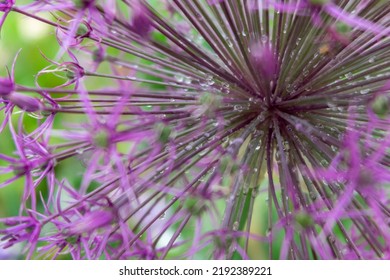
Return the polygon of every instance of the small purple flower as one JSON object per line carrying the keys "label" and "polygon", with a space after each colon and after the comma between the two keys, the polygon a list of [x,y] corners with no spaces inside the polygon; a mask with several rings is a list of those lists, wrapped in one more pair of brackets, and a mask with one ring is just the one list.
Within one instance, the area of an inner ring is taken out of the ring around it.
{"label": "small purple flower", "polygon": [[73,221],[71,225],[66,229],[66,233],[70,235],[80,235],[84,233],[89,233],[95,230],[106,226],[111,224],[114,219],[114,214],[110,211],[104,211],[99,210],[95,211],[89,212],[77,221]]}
{"label": "small purple flower", "polygon": [[2,78],[1,76],[0,81],[0,97],[4,98],[3,99],[8,96],[14,91],[15,87],[15,86],[12,80],[8,78]]}
{"label": "small purple flower", "polygon": [[39,222],[33,217],[24,217],[21,216],[17,217],[13,217],[0,220],[8,229],[0,229],[0,235],[1,236],[0,242],[3,248],[8,248],[15,245],[23,242],[27,242],[27,246],[25,247],[23,251],[27,252],[27,258],[31,258],[34,251],[36,247],[41,229]]}
{"label": "small purple flower", "polygon": [[43,108],[42,103],[36,98],[24,95],[14,92],[7,97],[8,100],[23,110],[27,112],[34,112],[38,111]]}
{"label": "small purple flower", "polygon": [[9,12],[14,4],[16,2],[13,0],[4,0],[0,2],[0,11],[3,12]]}

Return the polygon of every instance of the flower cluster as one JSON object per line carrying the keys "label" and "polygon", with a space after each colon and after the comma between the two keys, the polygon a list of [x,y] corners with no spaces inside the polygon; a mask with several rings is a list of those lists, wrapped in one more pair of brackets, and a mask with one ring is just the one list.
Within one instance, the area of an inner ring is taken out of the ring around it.
{"label": "flower cluster", "polygon": [[[22,243],[26,258],[121,259],[172,259],[207,258],[222,259],[275,258],[288,259],[390,259],[390,134],[390,7],[386,1],[374,0],[196,0],[36,0],[24,6],[14,1],[0,1],[1,26],[9,13],[18,13],[52,26],[60,49],[54,58],[45,57],[51,64],[36,74],[34,87],[19,84],[15,77],[17,55],[8,76],[0,78],[1,131],[11,134],[15,149],[8,154],[0,154],[0,187],[11,187],[15,181],[23,180],[24,185],[19,214],[0,219],[0,246],[6,248]],[[52,88],[42,86],[40,78],[52,75],[63,81]],[[23,123],[32,116],[36,119],[36,129],[27,132]],[[73,176],[62,176],[61,169],[68,164],[73,165]]]}

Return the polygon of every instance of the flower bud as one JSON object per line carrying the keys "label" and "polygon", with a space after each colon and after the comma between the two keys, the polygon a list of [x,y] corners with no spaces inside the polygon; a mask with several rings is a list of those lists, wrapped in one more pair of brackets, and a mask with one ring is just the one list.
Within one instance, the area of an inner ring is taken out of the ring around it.
{"label": "flower bud", "polygon": [[0,1],[0,11],[3,12],[7,13],[8,12],[11,10],[13,5],[14,5],[15,1],[13,0],[2,0],[4,1]]}
{"label": "flower bud", "polygon": [[382,95],[378,95],[373,101],[371,105],[371,107],[373,111],[377,116],[381,118],[385,118],[389,112],[390,110],[390,99],[386,96]]}
{"label": "flower bud", "polygon": [[79,65],[73,62],[66,62],[60,65],[65,68],[67,78],[71,80],[76,80],[82,78],[85,74],[84,69]]}
{"label": "flower bud", "polygon": [[8,100],[21,109],[27,112],[35,112],[40,110],[43,106],[39,99],[25,95],[15,92],[14,92],[8,96]]}
{"label": "flower bud", "polygon": [[88,22],[85,21],[81,23],[80,24],[77,29],[76,33],[76,37],[81,39],[84,38],[89,37],[92,31],[92,28]]}
{"label": "flower bud", "polygon": [[6,97],[14,91],[15,86],[11,79],[7,78],[0,78],[0,97]]}

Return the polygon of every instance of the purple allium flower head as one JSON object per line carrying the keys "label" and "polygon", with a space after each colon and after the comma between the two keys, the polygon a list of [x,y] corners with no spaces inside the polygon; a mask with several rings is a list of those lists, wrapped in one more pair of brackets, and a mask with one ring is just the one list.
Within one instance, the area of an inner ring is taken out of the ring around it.
{"label": "purple allium flower head", "polygon": [[[0,95],[5,116],[0,131],[9,130],[16,151],[0,154],[1,187],[9,187],[22,178],[24,186],[19,213],[1,220],[3,227],[0,231],[3,246],[8,247],[20,243],[29,245],[23,254],[30,258],[57,258],[64,253],[75,259],[166,259],[189,258],[242,259],[252,258],[311,259],[390,259],[390,153],[390,59],[390,7],[385,1],[271,0],[226,1],[222,0],[172,1],[137,0],[119,1],[72,1],[40,0],[25,6],[3,1],[5,13],[21,13],[54,27],[60,50],[55,58],[45,57],[51,65],[37,72],[34,88],[25,86],[14,80],[14,68],[9,78],[0,78]],[[54,74],[63,80],[51,88],[43,87],[39,79]],[[37,120],[36,128],[27,130],[24,125],[32,117]],[[40,12],[55,14],[53,18],[41,16]]]}

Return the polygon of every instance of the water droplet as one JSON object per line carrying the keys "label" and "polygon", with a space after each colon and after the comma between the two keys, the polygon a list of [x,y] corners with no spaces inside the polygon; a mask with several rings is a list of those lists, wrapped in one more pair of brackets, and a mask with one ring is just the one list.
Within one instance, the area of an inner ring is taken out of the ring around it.
{"label": "water droplet", "polygon": [[234,107],[234,111],[241,112],[243,111],[243,107],[240,105],[235,105]]}
{"label": "water droplet", "polygon": [[192,83],[192,81],[191,77],[187,76],[186,76],[184,80],[184,83],[187,84],[187,85]]}
{"label": "water droplet", "polygon": [[230,92],[230,84],[228,83],[223,83],[222,86],[222,90],[221,88],[222,92],[223,92],[227,94],[231,93]]}
{"label": "water droplet", "polygon": [[207,84],[210,86],[214,84],[215,83],[214,78],[212,75],[208,75],[206,78]]}
{"label": "water droplet", "polygon": [[233,46],[233,44],[229,38],[225,38],[225,40],[229,48],[232,48]]}
{"label": "water droplet", "polygon": [[302,131],[303,127],[303,124],[300,122],[299,122],[295,124],[295,129],[298,131]]}
{"label": "water droplet", "polygon": [[311,91],[312,90],[312,86],[311,85],[307,85],[305,88],[305,91]]}
{"label": "water droplet", "polygon": [[345,76],[347,79],[351,79],[353,76],[354,75],[350,72],[348,73],[346,73]]}
{"label": "water droplet", "polygon": [[160,220],[164,219],[166,215],[166,212],[163,212],[159,217]]}
{"label": "water droplet", "polygon": [[174,77],[177,82],[182,83],[184,81],[185,77],[181,74],[175,74]]}
{"label": "water droplet", "polygon": [[288,141],[284,141],[286,142],[283,142],[283,150],[287,152],[290,150],[290,146]]}
{"label": "water droplet", "polygon": [[252,192],[252,196],[253,198],[257,197],[258,193],[258,190],[257,189],[253,189]]}
{"label": "water droplet", "polygon": [[312,200],[316,200],[317,199],[317,195],[314,191],[310,191],[309,194],[309,195]]}
{"label": "water droplet", "polygon": [[193,149],[193,146],[190,144],[188,144],[185,148],[185,150],[189,151]]}
{"label": "water droplet", "polygon": [[329,242],[333,244],[336,242],[335,237],[333,235],[329,235],[328,238]]}
{"label": "water droplet", "polygon": [[135,76],[127,76],[127,78],[132,81],[138,80],[137,79],[137,77]]}

